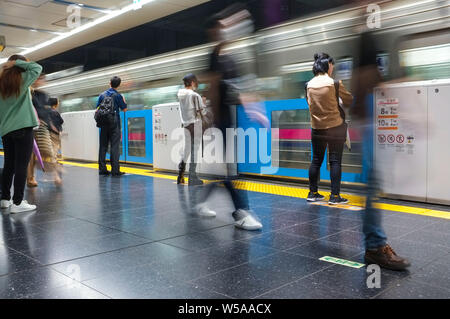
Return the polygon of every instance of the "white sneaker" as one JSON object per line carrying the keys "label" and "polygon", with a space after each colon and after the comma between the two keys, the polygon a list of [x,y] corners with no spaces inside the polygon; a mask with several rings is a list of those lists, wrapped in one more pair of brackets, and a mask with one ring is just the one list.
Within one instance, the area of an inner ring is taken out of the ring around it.
{"label": "white sneaker", "polygon": [[240,209],[236,211],[232,214],[232,215],[235,220],[235,226],[242,229],[247,230],[258,230],[262,228],[263,227],[260,221],[248,211],[246,210]]}
{"label": "white sneaker", "polygon": [[9,208],[12,204],[13,203],[12,200],[1,200],[1,204],[0,205],[1,209],[5,209]]}
{"label": "white sneaker", "polygon": [[205,217],[216,217],[216,212],[213,211],[209,209],[205,203],[203,203],[195,206],[195,209],[198,215]]}
{"label": "white sneaker", "polygon": [[21,204],[19,205],[12,204],[10,211],[10,213],[18,213],[30,211],[36,210],[36,205],[30,205],[26,200],[22,200]]}

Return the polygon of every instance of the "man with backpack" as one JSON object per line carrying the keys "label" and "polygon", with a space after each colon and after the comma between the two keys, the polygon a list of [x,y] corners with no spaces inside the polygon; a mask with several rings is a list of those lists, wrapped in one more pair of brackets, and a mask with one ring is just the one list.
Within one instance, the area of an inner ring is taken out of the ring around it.
{"label": "man with backpack", "polygon": [[110,160],[112,168],[111,174],[114,176],[119,177],[123,175],[124,173],[120,171],[119,159],[120,155],[119,149],[121,138],[120,109],[126,113],[127,105],[124,98],[117,90],[121,83],[121,79],[115,75],[110,82],[110,89],[102,93],[99,97],[97,105],[97,110],[95,114],[95,119],[100,130],[99,164],[99,175],[108,175],[111,173],[107,170],[106,163],[106,155],[109,144],[110,146]]}

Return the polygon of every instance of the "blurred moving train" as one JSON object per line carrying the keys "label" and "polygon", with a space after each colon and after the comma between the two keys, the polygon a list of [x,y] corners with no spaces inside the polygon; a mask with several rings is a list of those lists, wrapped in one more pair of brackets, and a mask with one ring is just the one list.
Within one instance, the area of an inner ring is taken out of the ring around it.
{"label": "blurred moving train", "polygon": [[[304,91],[305,83],[312,78],[313,55],[317,52],[328,52],[336,59],[335,78],[341,80],[349,89],[353,66],[358,63],[358,34],[366,25],[368,14],[366,5],[355,7],[347,7],[304,18],[259,31],[251,36],[232,42],[227,48],[242,68],[250,68],[257,73],[258,91],[265,101],[265,110],[273,128],[279,128],[279,134],[272,134],[270,143],[272,154],[277,153],[279,159],[268,164],[279,168],[273,176],[303,180],[307,178],[311,154],[309,113]],[[152,122],[152,108],[159,104],[177,102],[176,94],[181,85],[181,78],[188,72],[202,73],[208,67],[208,56],[214,44],[210,44],[147,58],[50,81],[44,88],[50,95],[61,97],[61,113],[94,110],[98,95],[106,88],[111,76],[118,75],[123,79],[121,90],[127,101],[130,111],[122,115],[122,127],[123,131],[121,161],[130,163],[153,164],[153,145],[154,133]],[[450,78],[450,3],[445,0],[388,0],[377,2],[381,9],[381,28],[374,30],[375,41],[380,44],[377,58],[381,73],[385,81],[405,77],[410,80],[425,80]],[[342,181],[351,185],[363,184],[367,180],[363,173],[361,138],[351,129],[352,150],[344,152]],[[259,126],[247,118],[241,107],[237,108],[236,118],[238,127],[246,128]],[[239,174],[261,174],[261,167],[265,164],[238,164]],[[330,179],[325,162],[320,177],[325,181]],[[207,90],[207,84],[201,84],[199,90]],[[65,127],[65,134],[71,134],[70,127]],[[76,154],[71,154],[71,158],[77,158]]]}

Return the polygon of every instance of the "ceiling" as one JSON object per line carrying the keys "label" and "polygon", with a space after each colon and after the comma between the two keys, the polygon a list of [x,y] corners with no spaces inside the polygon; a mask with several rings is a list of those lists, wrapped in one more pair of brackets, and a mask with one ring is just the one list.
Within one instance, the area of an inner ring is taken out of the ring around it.
{"label": "ceiling", "polygon": [[[0,0],[0,35],[5,35],[7,47],[0,55],[0,60],[13,54],[20,53],[27,49],[48,41],[73,30],[67,26],[67,20],[71,13],[68,9],[70,5],[77,4],[81,14],[81,25],[103,18],[110,14],[133,4],[133,0],[73,0],[69,1],[59,0]],[[39,60],[83,45],[102,38],[143,24],[201,4],[210,0],[155,0],[144,5],[138,10],[131,10],[121,15],[106,21],[91,28],[68,37],[48,46],[27,54],[27,57],[33,60]]]}

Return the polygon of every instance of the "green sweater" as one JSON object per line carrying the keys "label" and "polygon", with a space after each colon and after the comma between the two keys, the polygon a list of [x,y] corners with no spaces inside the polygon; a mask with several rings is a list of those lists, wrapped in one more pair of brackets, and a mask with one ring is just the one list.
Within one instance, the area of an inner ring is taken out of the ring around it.
{"label": "green sweater", "polygon": [[2,137],[11,132],[19,129],[39,126],[38,121],[34,107],[33,107],[31,95],[29,87],[35,82],[42,72],[42,67],[38,64],[34,62],[28,62],[20,60],[17,60],[15,65],[25,70],[22,74],[22,86],[18,97],[14,96],[5,99],[4,100],[0,94],[0,134]]}

